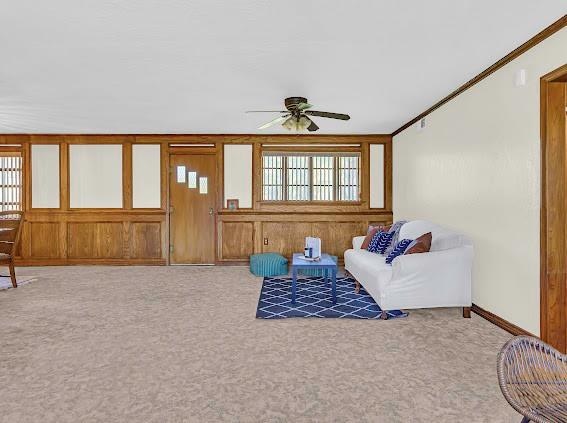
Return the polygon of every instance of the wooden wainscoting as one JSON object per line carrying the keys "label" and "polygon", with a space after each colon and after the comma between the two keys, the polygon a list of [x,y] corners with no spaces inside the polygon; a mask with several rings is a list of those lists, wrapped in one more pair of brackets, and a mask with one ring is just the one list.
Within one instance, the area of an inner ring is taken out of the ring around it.
{"label": "wooden wainscoting", "polygon": [[27,212],[21,242],[21,255],[16,262],[21,265],[101,264],[152,264],[161,265],[166,264],[166,252],[164,248],[166,233],[166,217],[164,211],[132,211],[121,210],[113,211]]}
{"label": "wooden wainscoting", "polygon": [[[390,223],[392,219],[392,136],[383,134],[367,135],[187,135],[173,134],[147,135],[125,134],[108,135],[38,134],[34,135],[0,135],[0,150],[22,153],[23,162],[22,207],[25,213],[18,265],[114,264],[166,264],[170,262],[170,176],[172,155],[180,154],[213,153],[216,158],[216,195],[212,207],[217,235],[215,239],[215,263],[224,264],[246,263],[252,253],[276,251],[290,257],[293,252],[302,251],[305,236],[321,237],[324,251],[342,257],[343,252],[351,246],[353,236],[364,234],[369,223]],[[261,195],[261,156],[264,149],[288,151],[319,151],[328,152],[354,151],[360,153],[360,201],[350,203],[320,202],[301,204],[297,202],[264,202]],[[72,208],[70,198],[70,148],[78,144],[111,144],[122,145],[122,208]],[[228,144],[252,144],[252,207],[233,210],[225,209],[223,161],[224,147]],[[152,208],[134,208],[133,147],[138,144],[160,144],[160,204]],[[59,206],[51,208],[33,207],[32,145],[59,145]],[[374,144],[384,144],[383,207],[377,208],[370,207],[370,147]]]}
{"label": "wooden wainscoting", "polygon": [[266,252],[278,252],[290,258],[293,252],[302,252],[306,236],[315,236],[321,238],[323,250],[327,253],[338,256],[342,262],[344,251],[352,247],[352,237],[365,234],[369,224],[388,224],[392,222],[392,213],[379,213],[325,214],[305,214],[241,213],[221,212],[218,217],[218,240],[219,264],[239,263],[247,261],[251,254]]}

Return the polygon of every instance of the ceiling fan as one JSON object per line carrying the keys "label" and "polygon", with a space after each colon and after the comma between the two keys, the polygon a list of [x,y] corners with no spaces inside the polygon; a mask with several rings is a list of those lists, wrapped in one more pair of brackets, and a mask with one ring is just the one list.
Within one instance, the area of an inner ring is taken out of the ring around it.
{"label": "ceiling fan", "polygon": [[311,118],[313,116],[336,119],[343,120],[349,120],[350,116],[346,114],[335,113],[310,110],[312,105],[308,103],[307,99],[303,97],[290,97],[285,99],[284,103],[287,110],[253,111],[248,111],[245,113],[280,113],[280,116],[261,126],[257,129],[265,129],[280,123],[285,128],[289,130],[307,130],[311,132],[319,130],[319,128]]}

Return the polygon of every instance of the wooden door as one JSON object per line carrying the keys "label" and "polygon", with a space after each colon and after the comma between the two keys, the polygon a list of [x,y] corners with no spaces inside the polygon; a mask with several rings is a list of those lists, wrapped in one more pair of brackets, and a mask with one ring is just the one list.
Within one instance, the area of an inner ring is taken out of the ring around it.
{"label": "wooden door", "polygon": [[186,154],[182,155],[172,155],[170,161],[172,168],[170,176],[170,264],[211,264],[215,263],[216,193],[216,156],[211,154]]}
{"label": "wooden door", "polygon": [[566,110],[567,106],[567,82],[561,82],[567,78],[567,64],[559,81],[542,79],[541,91],[542,99],[542,120],[541,124],[542,136],[542,197],[541,220],[541,293],[540,302],[541,324],[541,338],[562,352],[567,353],[567,144]]}

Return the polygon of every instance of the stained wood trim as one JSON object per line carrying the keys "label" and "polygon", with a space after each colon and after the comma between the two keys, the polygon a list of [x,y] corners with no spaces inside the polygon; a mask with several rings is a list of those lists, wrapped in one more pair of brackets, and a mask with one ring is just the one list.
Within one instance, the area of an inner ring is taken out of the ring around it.
{"label": "stained wood trim", "polygon": [[139,259],[135,258],[121,259],[100,259],[78,258],[74,259],[46,258],[15,258],[15,264],[19,266],[50,266],[79,265],[117,265],[121,266],[136,265],[150,265],[161,266],[167,264],[165,259]]}
{"label": "stained wood trim", "polygon": [[25,148],[26,144],[20,146],[6,145],[2,145],[0,142],[0,150],[4,155],[9,156],[20,156]]}
{"label": "stained wood trim", "polygon": [[454,98],[475,85],[510,62],[563,28],[567,25],[567,14],[558,19],[558,20],[518,47],[501,59],[461,86],[439,101],[422,113],[409,121],[393,132],[391,136],[395,136],[431,113]]}
{"label": "stained wood trim", "polygon": [[332,212],[323,213],[315,212],[309,213],[293,212],[283,213],[261,212],[237,213],[230,213],[218,212],[219,220],[226,221],[262,221],[266,222],[270,221],[303,222],[325,221],[348,222],[355,220],[359,220],[363,221],[370,220],[388,221],[392,220],[392,212],[386,212],[381,213],[373,212],[332,213]]}
{"label": "stained wood trim", "polygon": [[127,210],[132,209],[133,205],[133,180],[132,157],[132,142],[125,142],[122,146],[122,161],[123,193],[123,209]]}
{"label": "stained wood trim", "polygon": [[384,210],[393,210],[393,148],[393,142],[385,143],[384,150]]}
{"label": "stained wood trim", "polygon": [[295,153],[299,152],[304,153],[331,153],[335,152],[346,153],[361,153],[361,145],[356,146],[347,146],[349,147],[342,146],[338,147],[332,146],[321,147],[317,146],[309,146],[307,147],[303,146],[293,147],[287,146],[283,147],[273,146],[262,146],[262,151],[266,152]]}
{"label": "stained wood trim", "polygon": [[22,210],[26,211],[32,207],[31,193],[32,189],[31,166],[31,145],[27,143],[23,145],[22,158],[22,171],[21,169],[22,183],[23,185],[21,190],[21,194],[23,197],[21,202]]}
{"label": "stained wood trim", "polygon": [[515,325],[495,314],[480,307],[473,303],[471,309],[475,313],[480,316],[497,326],[516,336],[520,335],[531,336],[533,337],[536,336],[527,331]]}
{"label": "stained wood trim", "polygon": [[65,211],[69,210],[70,206],[69,179],[69,147],[67,143],[59,143],[60,159],[60,209]]}
{"label": "stained wood trim", "polygon": [[[0,134],[0,144],[23,144],[29,142],[36,144],[50,144],[64,142],[79,144],[98,143],[116,144],[128,141],[135,143],[148,143],[153,144],[157,143],[176,144],[215,144],[219,142],[224,142],[236,144],[240,143],[247,144],[253,143],[268,144],[290,144],[299,143],[304,144],[308,143],[319,144],[337,144],[387,141],[391,139],[391,134],[363,134],[359,135],[339,134],[323,134],[319,135],[307,134],[288,135],[284,134],[271,134],[267,135],[253,134],[157,134],[150,135],[146,134],[14,134]],[[196,147],[175,147],[170,148],[189,149]]]}
{"label": "stained wood trim", "polygon": [[[559,143],[553,143],[553,135],[548,133],[549,112],[548,108],[549,96],[549,84],[555,82],[562,82],[567,76],[567,63],[559,68],[543,76],[540,80],[540,121],[541,176],[540,236],[540,337],[546,342],[550,343],[556,348],[565,352],[567,337],[565,326],[567,317],[565,309],[566,296],[565,277],[566,269],[563,254],[567,246],[567,234],[561,232],[564,227],[564,220],[560,225],[557,221],[549,223],[548,218],[548,201],[553,201],[558,193],[548,192],[560,186],[556,184],[548,185],[548,175],[553,168],[549,165],[555,163],[555,168],[562,167],[559,172],[564,175],[567,171],[563,156],[559,157],[557,153],[557,145],[564,145],[564,139]],[[559,245],[555,245],[548,248],[548,238],[550,233],[563,233],[563,239]],[[557,286],[557,280],[550,281],[548,265],[550,261],[558,268],[551,270],[553,280],[563,274],[563,281]],[[560,131],[565,131],[564,127],[554,133],[555,138]],[[563,214],[554,213],[555,216],[561,219]],[[555,114],[559,117],[564,109]],[[566,92],[563,99],[567,98]],[[560,328],[554,327],[559,324]],[[563,137],[567,136],[564,132]]]}

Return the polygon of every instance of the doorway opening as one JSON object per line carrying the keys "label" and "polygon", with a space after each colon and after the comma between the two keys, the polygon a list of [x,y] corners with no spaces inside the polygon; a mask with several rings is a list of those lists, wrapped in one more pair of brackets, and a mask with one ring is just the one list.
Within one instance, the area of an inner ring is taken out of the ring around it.
{"label": "doorway opening", "polygon": [[566,120],[567,98],[567,64],[540,78],[541,108],[541,176],[540,259],[540,337],[563,353],[567,353],[567,131]]}

